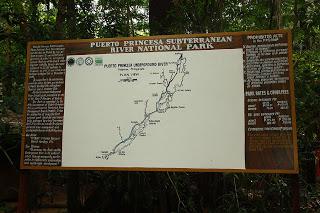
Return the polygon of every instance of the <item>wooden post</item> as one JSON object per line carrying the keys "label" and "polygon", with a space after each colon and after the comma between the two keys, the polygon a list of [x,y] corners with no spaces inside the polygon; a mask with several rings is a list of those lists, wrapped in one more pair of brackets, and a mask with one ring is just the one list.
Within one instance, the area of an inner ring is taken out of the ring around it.
{"label": "wooden post", "polygon": [[67,171],[67,204],[68,212],[71,213],[81,213],[82,211],[82,207],[80,199],[80,185],[79,181],[80,173],[79,171]]}
{"label": "wooden post", "polygon": [[20,170],[19,175],[19,195],[18,200],[17,213],[26,213],[28,210],[28,196],[27,198],[28,191],[28,187],[29,171],[25,170]]}
{"label": "wooden post", "polygon": [[300,197],[299,190],[299,175],[297,174],[293,174],[295,175],[290,175],[291,179],[291,186],[292,202],[292,212],[295,213],[299,213],[300,211],[300,200],[299,195]]}

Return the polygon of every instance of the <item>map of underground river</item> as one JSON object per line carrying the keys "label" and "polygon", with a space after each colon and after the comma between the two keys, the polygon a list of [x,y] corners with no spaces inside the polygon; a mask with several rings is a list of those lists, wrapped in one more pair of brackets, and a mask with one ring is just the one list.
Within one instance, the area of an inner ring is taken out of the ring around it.
{"label": "map of underground river", "polygon": [[[242,49],[213,50],[169,52],[135,53],[79,55],[67,55],[65,86],[64,120],[62,150],[62,166],[115,167],[180,168],[228,168],[243,169],[245,164],[244,107],[244,93]],[[233,153],[227,156],[224,153]]]}

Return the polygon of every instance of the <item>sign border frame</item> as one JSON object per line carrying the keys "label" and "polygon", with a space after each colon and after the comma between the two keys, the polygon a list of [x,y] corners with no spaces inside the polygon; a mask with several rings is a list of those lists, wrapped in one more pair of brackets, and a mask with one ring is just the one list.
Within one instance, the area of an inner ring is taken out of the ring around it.
{"label": "sign border frame", "polygon": [[[292,174],[299,174],[298,146],[297,141],[296,109],[295,105],[294,82],[293,60],[292,56],[293,52],[292,41],[292,34],[290,29],[280,29],[278,30],[245,31],[241,32],[223,32],[217,33],[195,34],[187,34],[165,35],[150,36],[128,37],[106,38],[85,39],[65,40],[30,41],[27,45],[26,66],[24,88],[24,103],[22,119],[21,147],[20,160],[20,169],[25,170],[91,170],[114,171],[149,171],[162,172],[166,171],[173,172],[213,172],[236,173],[259,173]],[[292,121],[292,131],[293,153],[293,169],[230,169],[182,168],[164,168],[142,167],[73,167],[51,166],[24,166],[24,157],[26,137],[27,101],[28,103],[28,87],[30,67],[30,49],[32,45],[47,44],[52,44],[79,43],[97,41],[121,41],[130,39],[130,40],[153,39],[178,38],[182,38],[199,37],[204,35],[213,36],[225,36],[229,35],[234,36],[241,36],[251,34],[266,34],[269,33],[278,33],[287,34],[288,38],[288,48],[289,80],[290,102]]]}

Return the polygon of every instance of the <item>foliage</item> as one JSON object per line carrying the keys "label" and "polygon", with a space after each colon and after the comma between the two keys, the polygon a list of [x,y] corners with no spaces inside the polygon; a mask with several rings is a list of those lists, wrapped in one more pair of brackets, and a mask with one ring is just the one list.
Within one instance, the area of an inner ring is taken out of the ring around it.
{"label": "foliage", "polygon": [[15,208],[10,207],[5,203],[4,202],[0,202],[0,212],[3,213],[11,213],[15,212],[14,209]]}
{"label": "foliage", "polygon": [[[316,0],[258,0],[254,1],[244,0],[240,1],[226,0],[173,0],[166,17],[160,20],[166,28],[164,33],[172,34],[227,31],[241,31],[280,28],[290,28],[293,33],[295,84],[299,153],[301,170],[300,181],[301,210],[307,212],[315,212],[319,210],[318,199],[320,193],[314,182],[314,150],[319,146],[320,138],[320,3]],[[21,115],[23,104],[23,88],[27,41],[35,40],[46,40],[60,38],[86,38],[148,35],[150,31],[148,24],[148,0],[96,0],[10,0],[0,2],[0,80],[3,84],[4,101],[2,106],[3,112],[0,119],[0,146],[7,151],[12,160],[18,163],[18,154]],[[173,173],[123,172],[91,172],[81,171],[80,176],[83,209],[93,212],[119,212],[123,211],[140,212],[160,211],[168,212],[289,212],[291,205],[290,177],[283,175],[225,174]],[[67,183],[66,173],[49,171],[49,180],[52,185]],[[86,196],[86,190],[93,190],[92,196]],[[281,3],[278,11],[276,2]],[[6,207],[1,203],[0,210]]]}
{"label": "foliage", "polygon": [[320,50],[315,51],[309,50],[294,54],[294,61],[296,73],[295,81],[296,89],[296,106],[298,115],[297,120],[299,125],[298,128],[298,138],[304,143],[300,143],[300,150],[304,152],[312,152],[316,146],[319,146],[319,144],[314,142],[320,142],[320,119],[316,119],[320,117],[319,111],[320,101]]}
{"label": "foliage", "polygon": [[99,24],[98,31],[98,37],[108,37],[131,36],[144,35],[147,31],[147,15],[146,17],[147,2],[144,0],[116,0],[112,1],[104,0],[99,0],[98,7],[99,9],[98,16],[102,23]]}

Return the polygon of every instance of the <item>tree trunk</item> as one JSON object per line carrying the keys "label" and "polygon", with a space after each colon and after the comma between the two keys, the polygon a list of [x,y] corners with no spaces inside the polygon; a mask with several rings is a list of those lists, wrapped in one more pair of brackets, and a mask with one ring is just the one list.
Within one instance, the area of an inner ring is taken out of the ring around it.
{"label": "tree trunk", "polygon": [[217,11],[217,15],[216,19],[218,23],[217,24],[217,31],[214,32],[220,32],[224,30],[224,26],[223,13],[225,3],[224,0],[218,0],[217,2],[217,6],[218,10]]}
{"label": "tree trunk", "polygon": [[55,27],[55,31],[53,35],[53,38],[59,40],[64,38],[64,23],[66,16],[66,4],[65,0],[59,0],[58,5],[58,10],[56,20]]}
{"label": "tree trunk", "polygon": [[38,3],[40,2],[37,0],[31,0],[31,23],[35,25],[39,22]]}
{"label": "tree trunk", "polygon": [[282,27],[282,20],[281,5],[281,0],[274,0],[275,8],[275,12],[274,19],[276,24],[275,27],[277,29],[281,29]]}
{"label": "tree trunk", "polygon": [[8,97],[12,96],[13,78],[13,73],[11,68],[11,64],[13,59],[12,48],[10,39],[6,39],[5,42],[5,59],[4,71],[4,75],[1,80],[2,80],[3,89],[3,93],[4,97]]}
{"label": "tree trunk", "polygon": [[150,0],[149,3],[149,19],[150,35],[168,34],[169,23],[167,19],[166,18],[171,5],[171,0]]}
{"label": "tree trunk", "polygon": [[272,29],[281,29],[282,27],[282,21],[281,4],[281,0],[274,0],[270,1],[270,13],[269,28]]}
{"label": "tree trunk", "polygon": [[126,14],[126,21],[125,32],[125,36],[129,37],[130,35],[131,28],[130,23],[131,17],[130,6],[130,2],[126,2],[126,6],[125,10]]}
{"label": "tree trunk", "polygon": [[73,0],[68,0],[67,3],[66,7],[67,9],[67,26],[68,38],[74,39],[77,38],[76,18],[77,14],[75,6],[75,1]]}

